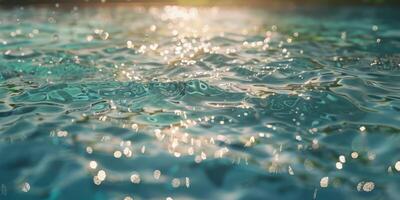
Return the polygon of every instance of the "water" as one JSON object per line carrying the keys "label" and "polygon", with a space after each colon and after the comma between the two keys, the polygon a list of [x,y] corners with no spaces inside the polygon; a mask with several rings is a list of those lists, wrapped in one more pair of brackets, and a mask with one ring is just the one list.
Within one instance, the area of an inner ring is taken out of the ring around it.
{"label": "water", "polygon": [[396,8],[345,7],[341,8],[267,8],[203,7],[143,7],[130,5],[113,7],[46,7],[2,8],[0,14],[0,199],[203,199],[398,199],[400,195],[400,44],[400,14]]}

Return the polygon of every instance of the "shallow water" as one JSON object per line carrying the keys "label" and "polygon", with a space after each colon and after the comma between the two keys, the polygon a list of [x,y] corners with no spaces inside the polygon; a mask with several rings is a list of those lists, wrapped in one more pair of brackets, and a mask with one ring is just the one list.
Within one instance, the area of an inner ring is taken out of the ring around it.
{"label": "shallow water", "polygon": [[395,8],[370,8],[366,7],[281,9],[217,7],[207,8],[118,6],[120,7],[47,7],[3,8],[0,12],[0,199],[178,199],[398,199],[400,195],[400,25],[400,12]]}

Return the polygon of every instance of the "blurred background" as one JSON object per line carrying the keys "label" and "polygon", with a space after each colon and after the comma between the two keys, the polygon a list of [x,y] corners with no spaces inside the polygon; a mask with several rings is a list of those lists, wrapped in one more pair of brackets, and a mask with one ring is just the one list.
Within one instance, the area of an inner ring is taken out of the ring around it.
{"label": "blurred background", "polygon": [[88,3],[92,4],[111,3],[129,3],[152,4],[169,4],[192,5],[282,5],[291,4],[296,5],[313,4],[322,5],[326,4],[331,5],[395,5],[393,4],[400,5],[400,0],[244,0],[180,0],[119,0],[70,0],[66,1],[54,0],[0,0],[0,5],[12,5],[35,4],[39,4],[60,3],[65,4]]}

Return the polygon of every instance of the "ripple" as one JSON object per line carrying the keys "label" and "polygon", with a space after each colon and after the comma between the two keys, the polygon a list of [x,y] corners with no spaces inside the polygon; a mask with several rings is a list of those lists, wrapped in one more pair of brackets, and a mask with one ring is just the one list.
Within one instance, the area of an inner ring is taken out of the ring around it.
{"label": "ripple", "polygon": [[[397,164],[400,123],[400,105],[398,69],[400,40],[396,37],[398,12],[390,8],[370,8],[338,7],[335,13],[323,7],[274,9],[270,8],[198,7],[160,6],[64,7],[59,3],[54,7],[32,7],[0,9],[0,101],[0,200],[3,195],[8,199],[122,199],[129,197],[136,199],[277,199],[397,199],[399,186]],[[77,193],[77,188],[85,189]]]}

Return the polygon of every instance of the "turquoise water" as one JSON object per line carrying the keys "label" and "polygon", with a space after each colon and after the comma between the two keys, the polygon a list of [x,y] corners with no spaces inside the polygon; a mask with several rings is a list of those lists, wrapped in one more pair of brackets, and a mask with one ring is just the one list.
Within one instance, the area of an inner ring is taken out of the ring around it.
{"label": "turquoise water", "polygon": [[264,8],[202,7],[196,8],[167,6],[153,7],[127,6],[105,7],[52,7],[1,8],[0,16],[0,199],[124,199],[286,199],[367,199],[392,200],[400,198],[400,13],[397,8],[348,7],[344,8]]}

